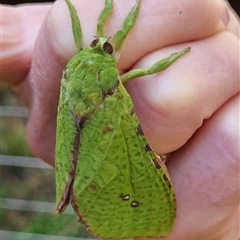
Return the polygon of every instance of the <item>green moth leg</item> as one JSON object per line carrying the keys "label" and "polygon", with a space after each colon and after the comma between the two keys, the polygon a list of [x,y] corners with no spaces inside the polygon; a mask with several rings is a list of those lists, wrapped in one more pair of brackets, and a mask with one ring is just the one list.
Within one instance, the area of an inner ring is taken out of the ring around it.
{"label": "green moth leg", "polygon": [[104,30],[104,25],[111,13],[113,8],[113,1],[111,0],[105,0],[105,6],[100,15],[98,19],[97,30],[97,37],[105,37]]}
{"label": "green moth leg", "polygon": [[190,47],[188,47],[181,51],[173,54],[171,55],[167,58],[162,59],[154,64],[150,67],[146,69],[134,69],[120,76],[120,81],[121,79],[122,83],[125,83],[130,80],[135,78],[153,74],[160,72],[167,68],[174,62],[179,58],[185,54],[190,51]]}
{"label": "green moth leg", "polygon": [[71,18],[72,26],[73,33],[74,37],[75,44],[79,52],[80,51],[82,50],[83,43],[82,42],[82,32],[80,22],[78,17],[77,14],[76,10],[70,1],[71,0],[65,0],[68,6]]}
{"label": "green moth leg", "polygon": [[112,42],[113,47],[117,53],[118,52],[121,50],[122,45],[128,34],[134,25],[136,21],[137,16],[139,11],[141,1],[139,0],[138,0],[136,4],[132,9],[126,18],[123,23],[122,29],[117,32],[114,36]]}

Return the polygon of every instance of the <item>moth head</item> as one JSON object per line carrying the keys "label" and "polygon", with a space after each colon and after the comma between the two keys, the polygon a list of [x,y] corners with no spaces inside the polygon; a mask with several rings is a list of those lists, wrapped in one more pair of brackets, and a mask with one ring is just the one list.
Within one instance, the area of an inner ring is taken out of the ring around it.
{"label": "moth head", "polygon": [[95,48],[100,50],[100,49],[104,51],[106,53],[111,54],[109,55],[113,54],[113,48],[111,44],[109,43],[109,39],[111,38],[99,37],[95,37],[97,38],[93,40],[90,46],[91,48]]}

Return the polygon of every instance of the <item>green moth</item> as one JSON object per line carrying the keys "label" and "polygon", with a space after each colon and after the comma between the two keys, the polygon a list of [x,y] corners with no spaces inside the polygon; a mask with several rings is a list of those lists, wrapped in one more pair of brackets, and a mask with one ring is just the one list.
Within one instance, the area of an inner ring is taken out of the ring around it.
{"label": "green moth", "polygon": [[94,235],[101,238],[161,237],[169,234],[173,226],[176,213],[176,202],[174,192],[167,169],[161,159],[151,148],[145,138],[134,110],[133,102],[122,84],[132,79],[164,70],[180,57],[190,50],[190,47],[165,59],[160,60],[148,69],[135,69],[120,76],[117,67],[117,60],[123,43],[129,32],[135,24],[141,1],[138,0],[126,18],[121,29],[110,39],[104,35],[104,24],[110,15],[113,8],[113,0],[105,0],[105,6],[98,19],[96,38],[92,42],[89,48],[82,50],[82,33],[80,23],[75,9],[69,0],[65,0],[70,12],[75,43],[80,52],[68,62],[62,78],[57,120],[56,157],[56,179],[57,213],[63,212],[67,205],[71,204],[81,223]]}

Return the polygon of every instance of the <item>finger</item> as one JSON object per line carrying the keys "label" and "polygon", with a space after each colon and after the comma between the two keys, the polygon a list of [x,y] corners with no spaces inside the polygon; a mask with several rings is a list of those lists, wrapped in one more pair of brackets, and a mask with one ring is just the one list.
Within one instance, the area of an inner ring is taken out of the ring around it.
{"label": "finger", "polygon": [[239,95],[237,95],[221,108],[208,120],[203,125],[203,126],[184,147],[172,155],[171,160],[168,165],[176,193],[177,203],[177,217],[175,227],[172,234],[166,240],[180,239],[189,240],[200,238],[205,240],[212,239],[236,239],[230,237],[238,232],[238,215],[237,213],[239,205],[239,123]]}
{"label": "finger", "polygon": [[[28,80],[33,89],[31,102],[32,106],[27,133],[30,146],[34,153],[41,158],[53,163],[54,156],[55,132],[56,125],[55,123],[60,84],[61,74],[67,62],[72,56],[76,54],[76,49],[73,38],[69,13],[68,9],[64,1],[56,1],[49,13],[46,20],[43,25],[36,41],[31,72],[30,72]],[[181,1],[182,5],[179,5],[179,1],[174,0],[174,4],[182,9],[187,9],[187,13],[183,15],[182,21],[176,21],[168,22],[175,14],[179,17],[179,8],[175,11],[174,5],[169,4],[165,1],[167,7],[163,12],[164,5],[158,5],[152,1],[147,6],[143,4],[140,10],[140,18],[129,37],[123,50],[122,59],[127,52],[128,60],[121,64],[119,69],[127,69],[144,54],[153,50],[157,47],[167,45],[167,41],[161,40],[160,45],[156,44],[160,39],[164,39],[163,34],[167,35],[167,39],[176,39],[178,36],[180,42],[204,37],[203,29],[207,29],[205,34],[210,35],[224,27],[219,15],[218,1],[214,1],[216,8],[213,7],[213,12],[207,10],[207,5],[202,5],[201,0],[198,7],[189,0],[189,6],[186,6],[185,1]],[[87,5],[85,1],[72,1],[76,7],[80,20],[83,33],[83,41],[84,47],[88,47],[96,32],[97,19],[101,9],[103,9],[104,1],[90,1]],[[114,11],[106,26],[107,35],[111,36],[121,27],[122,21],[129,11],[129,1],[123,2],[116,1]],[[190,21],[189,15],[192,11],[195,5],[195,12],[200,9],[204,15],[208,17],[210,21],[195,21],[192,26],[191,34],[186,36],[186,23]],[[173,26],[169,29],[173,30],[174,26],[177,33],[171,35],[171,31],[164,31],[158,26],[165,25]],[[146,42],[148,33],[154,41],[145,49]],[[177,30],[180,26],[185,29],[184,34]],[[154,13],[158,21],[154,21],[150,16]],[[136,40],[140,35],[139,44],[140,48],[137,47]],[[146,22],[151,18],[151,29],[149,29],[150,25]],[[132,0],[130,4],[134,5],[136,1]],[[153,32],[157,33],[156,38],[154,38]],[[177,40],[173,40],[169,43],[172,44]],[[141,36],[145,36],[142,42]],[[144,51],[136,51],[140,49],[144,49]],[[156,10],[160,11],[158,16]],[[164,18],[166,12],[168,17]],[[173,25],[179,22],[181,24]],[[164,21],[160,21],[163,17]],[[169,13],[165,10],[168,9]]]}
{"label": "finger", "polygon": [[[208,118],[222,105],[232,97],[239,92],[239,61],[236,49],[239,49],[239,41],[231,34],[223,32],[201,41],[191,42],[191,51],[176,62],[169,68],[161,73],[153,75],[129,82],[127,87],[134,102],[141,125],[153,149],[161,154],[171,152],[183,146],[202,124],[204,120]],[[143,59],[136,67],[145,68],[165,56],[184,48],[184,46],[179,46],[170,48],[153,53]]]}
{"label": "finger", "polygon": [[45,17],[46,13],[50,7],[50,4],[46,5],[39,6],[39,5],[32,5],[15,7],[11,7],[6,5],[2,5],[1,8],[2,17],[0,26],[2,30],[1,43],[1,73],[0,80],[12,85],[16,85],[23,81],[27,74],[31,65],[31,60],[33,48],[36,36],[44,17]]}

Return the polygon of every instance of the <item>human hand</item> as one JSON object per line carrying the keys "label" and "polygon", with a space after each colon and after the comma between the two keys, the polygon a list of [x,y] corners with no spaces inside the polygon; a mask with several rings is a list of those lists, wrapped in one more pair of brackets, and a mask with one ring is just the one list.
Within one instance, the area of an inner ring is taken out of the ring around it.
{"label": "human hand", "polygon": [[[238,167],[239,161],[239,125],[237,116],[239,96],[239,64],[238,60],[239,40],[237,36],[238,26],[237,19],[221,1],[175,1],[158,4],[153,1],[143,1],[136,25],[123,46],[119,66],[121,73],[133,67],[145,68],[160,59],[187,46],[192,46],[191,52],[180,59],[164,72],[129,82],[126,86],[134,102],[141,124],[152,147],[159,153],[173,152],[168,165],[176,193],[178,214],[173,232],[166,240],[214,240],[236,240],[238,235],[239,177]],[[24,100],[30,109],[30,116],[27,129],[28,142],[34,154],[53,165],[54,157],[56,116],[61,74],[67,62],[76,52],[73,39],[70,19],[68,10],[64,1],[56,1],[43,23],[43,19],[51,5],[42,6],[22,7],[13,10],[16,32],[10,31],[7,37],[3,37],[2,81],[9,83]],[[82,27],[85,47],[88,47],[95,34],[97,17],[103,6],[103,1],[94,1],[84,4],[82,0],[72,2],[78,8]],[[121,25],[122,21],[129,10],[129,1],[125,2],[116,2],[115,10],[106,30],[110,37]],[[6,29],[11,29],[11,15],[8,19],[4,17],[3,28],[8,22]],[[36,17],[29,22],[30,16],[21,15],[26,10]],[[10,9],[4,9],[3,14],[10,16]],[[16,38],[16,43],[9,42]],[[131,1],[132,6],[136,1]]]}

